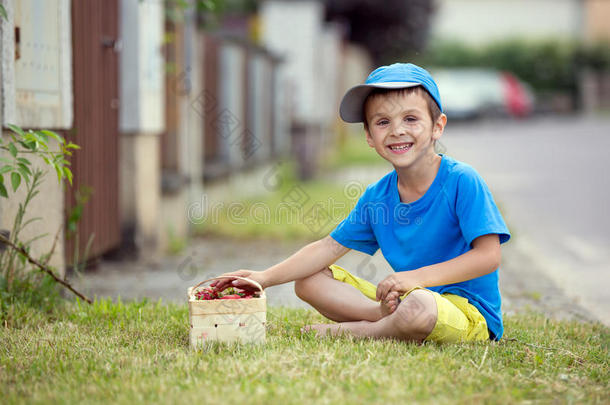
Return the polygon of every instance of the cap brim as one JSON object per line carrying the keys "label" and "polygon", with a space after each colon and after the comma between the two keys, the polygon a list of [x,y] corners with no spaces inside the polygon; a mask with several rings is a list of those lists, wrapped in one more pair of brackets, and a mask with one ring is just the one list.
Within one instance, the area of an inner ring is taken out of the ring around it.
{"label": "cap brim", "polygon": [[364,103],[369,94],[376,88],[391,89],[396,89],[420,86],[422,83],[414,82],[388,82],[384,83],[364,84],[355,86],[348,90],[341,101],[339,113],[341,118],[346,122],[351,123],[355,123],[364,122],[363,109]]}

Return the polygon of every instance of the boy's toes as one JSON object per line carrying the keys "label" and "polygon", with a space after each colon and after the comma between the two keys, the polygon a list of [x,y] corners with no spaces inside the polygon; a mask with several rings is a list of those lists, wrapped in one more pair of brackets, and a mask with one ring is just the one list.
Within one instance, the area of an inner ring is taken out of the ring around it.
{"label": "boy's toes", "polygon": [[400,301],[400,294],[397,292],[392,292],[387,295],[386,299],[387,305],[392,309],[392,313],[395,310],[398,305]]}
{"label": "boy's toes", "polygon": [[336,324],[314,324],[312,325],[307,325],[301,328],[301,333],[306,334],[314,330],[315,337],[322,337],[334,334],[333,331],[339,326]]}
{"label": "boy's toes", "polygon": [[399,292],[389,292],[386,297],[381,303],[381,307],[382,317],[389,315],[395,311],[398,305],[399,301]]}

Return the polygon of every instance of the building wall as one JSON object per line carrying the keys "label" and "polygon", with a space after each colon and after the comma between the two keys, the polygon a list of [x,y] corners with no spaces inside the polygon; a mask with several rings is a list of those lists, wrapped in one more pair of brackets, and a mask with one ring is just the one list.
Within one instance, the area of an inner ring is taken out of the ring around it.
{"label": "building wall", "polygon": [[164,3],[156,0],[121,0],[121,33],[123,44],[123,48],[121,56],[121,99],[120,130],[125,133],[160,133],[164,128],[164,76],[165,68],[162,50],[164,28]]}
{"label": "building wall", "polygon": [[[176,166],[171,168],[178,180],[178,187],[164,187],[161,200],[160,231],[160,251],[165,252],[172,252],[179,248],[188,238],[191,225],[187,213],[187,206],[198,199],[202,192],[203,162],[203,116],[198,102],[203,90],[202,86],[204,55],[203,35],[196,30],[194,17],[189,11],[176,28],[177,32],[172,43],[167,45],[173,48],[175,72],[168,74],[167,94],[173,93],[172,101],[174,105],[167,105],[166,111],[176,115],[175,121],[171,125],[176,137],[164,140],[165,147],[175,151]],[[170,123],[168,119],[168,131],[170,130]],[[168,152],[162,150],[162,155]]]}
{"label": "building wall", "polygon": [[[0,121],[4,127],[9,123],[19,125],[25,128],[40,128],[57,129],[68,128],[72,125],[71,44],[70,0],[29,0],[25,1],[1,0],[9,17],[0,21],[0,49],[1,58],[0,83],[2,106],[0,113]],[[39,187],[39,193],[31,202],[24,220],[40,217],[25,227],[20,236],[20,240],[26,241],[39,235],[47,235],[32,243],[31,253],[35,258],[50,252],[57,236],[54,252],[49,262],[62,277],[65,272],[64,247],[64,200],[63,185],[58,183],[55,172],[50,169]],[[5,174],[5,184],[9,190],[9,199],[0,198],[0,229],[11,231],[18,208],[25,195],[25,185],[23,181],[17,193],[13,193]],[[37,167],[47,170],[44,162],[27,155],[28,159]],[[58,144],[51,139],[49,146],[51,150],[57,150]],[[20,31],[20,42],[16,44],[15,27]],[[7,153],[0,151],[0,157],[8,157]],[[9,136],[5,130],[0,136]]]}
{"label": "building wall", "polygon": [[271,132],[270,128],[272,124],[269,118],[270,114],[269,110],[272,95],[269,89],[271,74],[269,61],[260,54],[253,54],[248,63],[248,83],[249,89],[248,112],[248,121],[247,136],[254,138],[255,146],[250,159],[256,161],[260,161],[267,158],[271,152]]}
{"label": "building wall", "polygon": [[517,36],[529,38],[548,37],[579,38],[583,28],[583,18],[582,1],[578,0],[437,0],[437,12],[433,17],[431,31],[433,38],[438,38],[454,40],[475,44],[482,44]]}
{"label": "building wall", "polygon": [[2,66],[2,75],[5,82],[3,93],[3,124],[10,123],[30,128],[70,128],[72,124],[72,82],[70,0],[4,0],[3,3],[9,15],[7,20],[2,19],[3,43]]}
{"label": "building wall", "polygon": [[315,1],[300,1],[296,2],[268,1],[263,3],[260,11],[262,26],[262,44],[285,59],[281,69],[293,87],[294,107],[294,116],[296,120],[306,123],[319,123],[323,116],[319,81],[322,66],[320,62],[320,44],[322,39],[324,11],[322,3]]}
{"label": "building wall", "polygon": [[318,91],[323,95],[320,99],[322,120],[326,126],[331,125],[338,117],[339,104],[341,95],[340,93],[344,73],[341,69],[342,45],[342,39],[339,27],[335,25],[328,25],[323,28],[321,35],[320,50],[320,68],[317,76],[318,78],[317,83],[319,87]]}
{"label": "building wall", "polygon": [[136,248],[141,257],[152,257],[158,253],[159,245],[160,219],[160,186],[159,137],[155,134],[123,134],[120,138],[120,202],[121,224],[126,235],[133,239],[123,243],[135,243]]}
{"label": "building wall", "polygon": [[202,53],[207,59],[197,58],[205,61],[205,71],[203,85],[204,95],[196,98],[195,106],[205,117],[204,137],[206,141],[205,162],[209,160],[220,163],[224,160],[229,170],[219,171],[221,175],[213,176],[208,172],[201,194],[195,194],[198,198],[189,202],[186,213],[192,225],[207,223],[210,215],[223,204],[227,205],[239,199],[260,195],[275,189],[281,159],[287,156],[291,143],[289,126],[291,121],[290,84],[277,67],[282,63],[272,51],[248,42],[207,34]]}
{"label": "building wall", "polygon": [[120,66],[120,157],[120,209],[124,243],[135,243],[136,251],[143,257],[151,257],[159,253],[161,192],[160,179],[160,135],[164,129],[165,122],[164,99],[164,79],[165,65],[162,53],[164,26],[164,3],[154,0],[120,0],[120,28],[123,44]]}
{"label": "building wall", "polygon": [[191,49],[189,53],[191,56],[188,63],[191,67],[191,93],[188,101],[187,110],[187,124],[183,144],[183,148],[186,158],[184,164],[184,169],[189,179],[186,192],[186,202],[181,208],[181,221],[186,224],[185,234],[187,235],[193,225],[190,221],[186,212],[187,206],[199,200],[203,192],[203,176],[204,152],[203,147],[204,137],[204,116],[198,107],[196,100],[203,94],[203,69],[206,62],[205,57],[204,38],[203,33],[197,31],[194,22],[188,28],[192,34],[192,40],[186,46]]}
{"label": "building wall", "polygon": [[274,157],[286,155],[290,149],[291,144],[290,135],[290,127],[292,118],[293,104],[294,100],[293,95],[293,87],[287,78],[283,69],[275,68],[271,81],[271,92],[274,96],[271,107],[272,111],[272,128],[273,126],[272,156]]}
{"label": "building wall", "polygon": [[586,39],[595,41],[596,40],[603,40],[610,41],[610,1],[606,0],[585,0],[584,4],[586,20],[585,29],[585,35]]}
{"label": "building wall", "polygon": [[[369,74],[374,68],[371,58],[367,50],[360,46],[348,43],[342,48],[341,57],[339,68],[341,72],[341,79],[339,85],[339,93],[341,97],[353,86],[363,83]],[[363,132],[362,124],[352,124],[346,123],[339,118],[337,112],[337,123],[336,127],[338,134],[339,142],[345,141],[349,132]]]}
{"label": "building wall", "polygon": [[244,72],[246,60],[243,47],[238,44],[224,41],[220,49],[219,71],[223,73],[220,78],[220,87],[218,103],[218,114],[217,125],[219,132],[222,155],[226,157],[232,170],[237,172],[244,164],[240,140],[245,131],[246,119],[244,108],[245,77]]}
{"label": "building wall", "polygon": [[333,125],[337,116],[338,90],[337,80],[339,76],[338,69],[339,62],[336,58],[341,41],[341,32],[337,27],[324,23],[324,2],[311,0],[294,2],[278,1],[265,1],[260,8],[261,34],[261,43],[282,58],[281,75],[292,110],[288,116],[291,118],[291,148],[298,165],[298,174],[301,179],[307,179],[315,176],[320,166],[320,156],[326,145],[332,142],[334,135]]}

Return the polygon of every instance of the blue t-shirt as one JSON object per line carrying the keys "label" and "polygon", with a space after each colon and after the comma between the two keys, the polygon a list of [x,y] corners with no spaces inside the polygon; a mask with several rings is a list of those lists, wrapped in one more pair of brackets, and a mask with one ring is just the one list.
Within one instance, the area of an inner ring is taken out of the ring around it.
{"label": "blue t-shirt", "polygon": [[[385,258],[396,272],[412,270],[450,260],[470,250],[472,241],[481,235],[498,234],[501,244],[510,239],[509,231],[484,180],[471,166],[441,154],[442,160],[437,174],[432,184],[422,197],[411,203],[401,203],[398,191],[396,171],[392,171],[375,183],[369,185],[349,215],[329,235],[343,246],[372,255],[380,248]],[[427,288],[440,293],[451,293],[467,298],[485,317],[491,338],[499,340],[503,333],[500,293],[498,283],[498,268],[492,273],[463,282]]]}

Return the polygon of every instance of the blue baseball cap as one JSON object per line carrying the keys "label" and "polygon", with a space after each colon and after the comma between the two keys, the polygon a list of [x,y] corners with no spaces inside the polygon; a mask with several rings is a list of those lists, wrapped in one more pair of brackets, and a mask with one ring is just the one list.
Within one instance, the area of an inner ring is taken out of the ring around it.
{"label": "blue baseball cap", "polygon": [[428,71],[416,65],[409,63],[395,63],[391,65],[379,67],[370,73],[364,84],[353,87],[347,91],[342,100],[340,106],[340,116],[345,122],[352,123],[364,122],[363,109],[364,103],[369,94],[376,88],[391,89],[396,89],[421,86],[427,91],[437,104],[440,110],[442,111],[440,96],[437,85]]}

